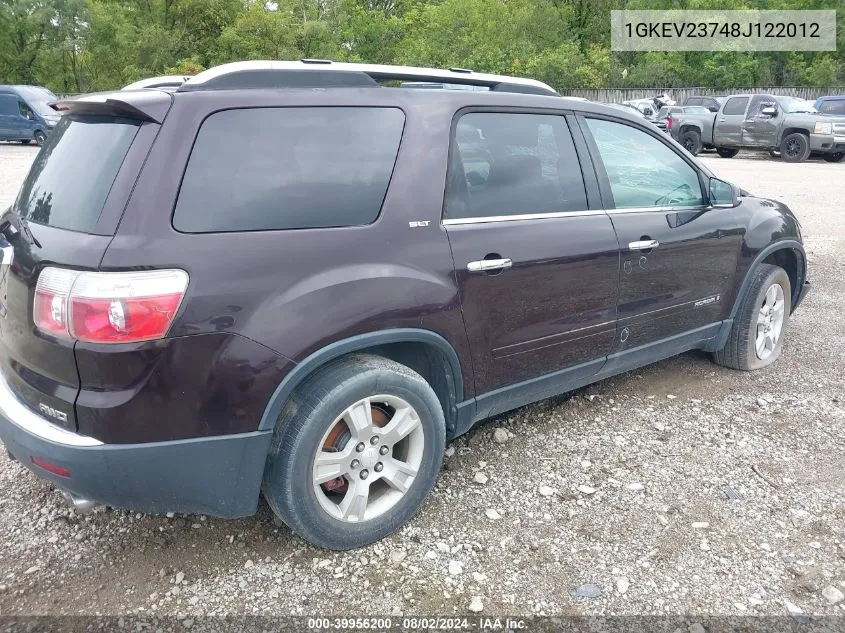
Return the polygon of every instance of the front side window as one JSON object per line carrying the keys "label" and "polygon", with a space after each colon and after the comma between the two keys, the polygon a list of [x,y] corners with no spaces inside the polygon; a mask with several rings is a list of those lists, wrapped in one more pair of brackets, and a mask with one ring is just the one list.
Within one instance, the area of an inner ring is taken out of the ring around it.
{"label": "front side window", "polygon": [[599,119],[587,118],[587,124],[596,144],[609,181],[616,208],[662,207],[671,206],[698,206],[704,204],[698,173],[693,167],[666,145],[646,132],[626,124]]}
{"label": "front side window", "polygon": [[735,97],[728,100],[722,111],[724,115],[741,115],[745,114],[749,99],[748,97]]}
{"label": "front side window", "polygon": [[510,113],[485,113],[467,113],[460,118],[454,132],[444,206],[444,218],[449,219],[563,212],[587,209],[586,193],[578,159],[566,120],[564,116]]}
{"label": "front side window", "polygon": [[212,114],[201,126],[185,172],[173,217],[173,225],[177,230],[192,233],[225,232],[357,226],[372,223],[380,212],[396,159],[404,125],[404,113],[396,108],[346,107],[277,108],[233,109]]}

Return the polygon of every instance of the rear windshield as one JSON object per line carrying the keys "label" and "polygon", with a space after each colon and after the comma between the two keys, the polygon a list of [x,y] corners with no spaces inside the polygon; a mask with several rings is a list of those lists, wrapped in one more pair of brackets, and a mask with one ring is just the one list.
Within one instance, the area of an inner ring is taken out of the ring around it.
{"label": "rear windshield", "polygon": [[35,160],[15,203],[16,213],[32,222],[82,232],[94,232],[110,189],[139,128],[140,122],[116,117],[66,115],[54,128]]}

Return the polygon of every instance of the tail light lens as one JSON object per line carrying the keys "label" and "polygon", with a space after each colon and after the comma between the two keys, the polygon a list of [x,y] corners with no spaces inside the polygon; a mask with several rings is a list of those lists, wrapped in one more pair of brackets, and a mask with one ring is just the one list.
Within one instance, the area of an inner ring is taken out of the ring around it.
{"label": "tail light lens", "polygon": [[670,114],[667,118],[667,129],[672,129],[673,121],[672,117]]}
{"label": "tail light lens", "polygon": [[181,270],[162,270],[138,272],[84,272],[48,267],[41,272],[36,287],[33,312],[36,328],[54,336],[98,343],[125,343],[157,339],[165,336],[179,308],[188,284],[188,274]]}

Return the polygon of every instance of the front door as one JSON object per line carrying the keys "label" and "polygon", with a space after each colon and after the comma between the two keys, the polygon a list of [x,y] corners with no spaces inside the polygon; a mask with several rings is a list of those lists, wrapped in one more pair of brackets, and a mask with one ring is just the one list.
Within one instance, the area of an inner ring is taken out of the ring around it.
{"label": "front door", "polygon": [[454,129],[443,221],[450,241],[479,395],[567,368],[572,380],[597,373],[611,347],[616,327],[616,298],[618,282],[618,243],[609,217],[601,209],[588,210],[584,181],[566,118],[561,115],[486,111],[463,113]]}
{"label": "front door", "polygon": [[714,124],[714,144],[718,146],[740,146],[742,143],[742,132],[745,121],[745,114],[749,101],[749,97],[744,96],[740,97],[733,97],[728,100],[720,112],[716,114],[716,118]]}
{"label": "front door", "polygon": [[709,207],[698,169],[656,132],[652,133],[624,122],[605,118],[585,118],[583,127],[590,140],[605,198],[621,246],[617,352],[666,341],[676,336],[713,326],[726,317],[731,305],[730,293],[741,248],[742,230],[731,209]]}
{"label": "front door", "polygon": [[[743,132],[743,145],[761,147],[772,147],[777,145],[778,137],[779,118],[781,114],[776,99],[769,95],[755,95],[751,100],[746,116]],[[776,110],[776,115],[763,114],[762,110],[770,107]]]}

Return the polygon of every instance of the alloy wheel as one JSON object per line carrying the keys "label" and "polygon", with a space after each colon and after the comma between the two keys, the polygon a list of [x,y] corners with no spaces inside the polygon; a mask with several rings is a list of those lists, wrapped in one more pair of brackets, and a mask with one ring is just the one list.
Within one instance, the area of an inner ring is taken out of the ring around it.
{"label": "alloy wheel", "polygon": [[756,354],[760,360],[766,360],[772,355],[780,339],[784,320],[784,293],[780,284],[776,283],[770,286],[766,292],[764,299],[758,314],[755,341]]}
{"label": "alloy wheel", "polygon": [[390,395],[376,395],[359,400],[350,406],[329,426],[320,443],[315,455],[312,471],[312,484],[320,506],[331,516],[342,521],[356,523],[370,520],[390,510],[404,497],[413,484],[421,465],[425,447],[425,436],[418,412],[404,399]]}

